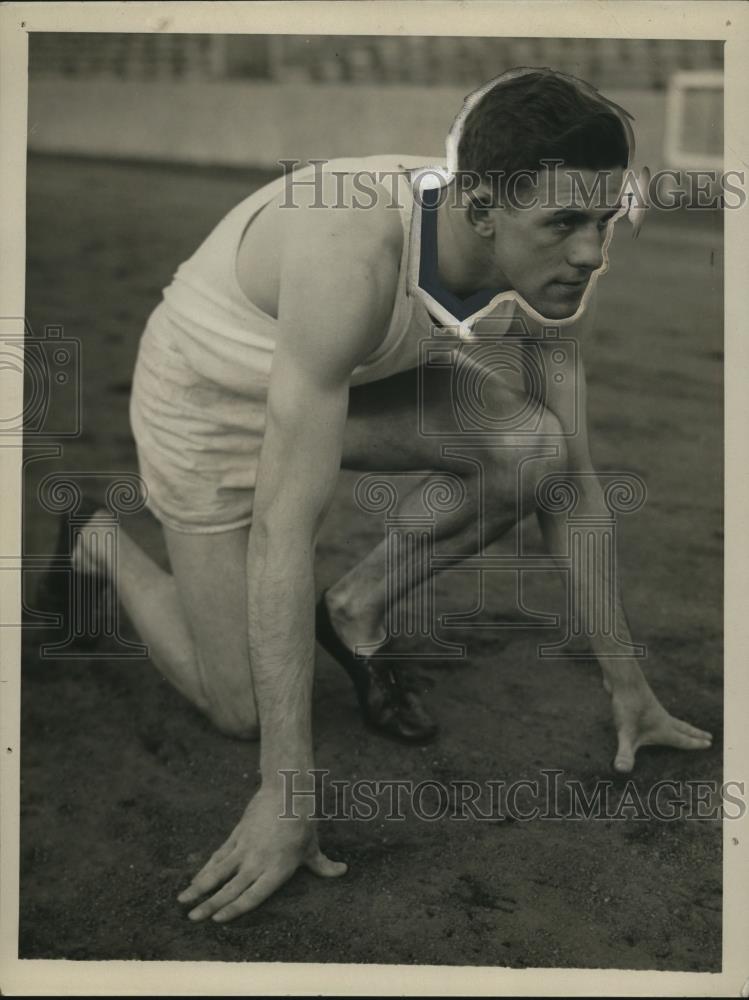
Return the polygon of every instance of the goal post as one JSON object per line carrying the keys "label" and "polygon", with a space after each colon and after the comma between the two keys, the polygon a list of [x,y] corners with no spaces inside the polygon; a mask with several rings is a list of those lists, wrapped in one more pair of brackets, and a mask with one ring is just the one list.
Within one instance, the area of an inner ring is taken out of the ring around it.
{"label": "goal post", "polygon": [[713,170],[722,171],[724,162],[723,151],[723,104],[724,76],[720,70],[678,71],[670,77],[667,89],[666,117],[664,140],[664,159],[668,166],[678,169]]}

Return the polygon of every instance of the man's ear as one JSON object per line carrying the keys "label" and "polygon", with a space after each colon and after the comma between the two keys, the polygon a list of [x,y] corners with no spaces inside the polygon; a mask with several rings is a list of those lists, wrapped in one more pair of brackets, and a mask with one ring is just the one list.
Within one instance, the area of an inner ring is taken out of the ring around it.
{"label": "man's ear", "polygon": [[493,210],[493,203],[488,196],[479,192],[468,194],[469,202],[467,209],[467,217],[470,225],[477,234],[483,238],[490,238],[494,236],[495,228],[495,216]]}

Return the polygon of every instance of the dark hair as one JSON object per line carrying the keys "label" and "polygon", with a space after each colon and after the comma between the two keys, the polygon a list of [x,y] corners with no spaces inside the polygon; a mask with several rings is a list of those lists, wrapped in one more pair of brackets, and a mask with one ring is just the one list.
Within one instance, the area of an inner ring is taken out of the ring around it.
{"label": "dark hair", "polygon": [[470,173],[504,187],[502,181],[516,172],[541,169],[543,160],[562,160],[565,167],[594,170],[628,166],[630,152],[629,137],[622,118],[593,88],[550,70],[529,70],[505,80],[501,79],[478,100],[465,117],[458,143],[458,171]]}

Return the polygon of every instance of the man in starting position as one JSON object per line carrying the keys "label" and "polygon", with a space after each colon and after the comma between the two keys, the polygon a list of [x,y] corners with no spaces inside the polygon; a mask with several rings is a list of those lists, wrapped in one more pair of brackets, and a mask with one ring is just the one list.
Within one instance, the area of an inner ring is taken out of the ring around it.
{"label": "man in starting position", "polygon": [[[121,534],[116,583],[121,600],[160,671],[225,733],[249,739],[261,732],[261,784],[232,834],[180,896],[192,919],[230,920],[257,906],[304,864],[322,876],[341,875],[347,867],[322,855],[309,811],[280,820],[285,804],[280,770],[313,768],[311,696],[316,636],[351,674],[367,722],[391,736],[418,742],[433,738],[436,727],[402,671],[353,654],[356,648],[378,649],[386,639],[388,601],[402,596],[383,542],[325,593],[316,609],[314,567],[315,540],[333,495],[340,468],[458,476],[465,489],[464,502],[435,521],[435,539],[443,551],[467,556],[498,538],[532,507],[540,477],[583,473],[580,513],[607,513],[591,463],[586,428],[570,426],[570,392],[584,418],[585,383],[580,351],[559,380],[526,387],[509,384],[500,370],[480,373],[482,405],[498,420],[522,412],[528,393],[536,393],[535,433],[511,426],[504,447],[472,451],[477,463],[443,454],[438,436],[419,434],[418,415],[449,436],[459,430],[443,371],[420,369],[419,343],[450,320],[470,335],[477,316],[501,330],[513,311],[524,317],[535,350],[551,350],[540,334],[541,321],[565,323],[564,334],[582,344],[592,324],[592,288],[618,208],[632,141],[625,117],[588,86],[545,69],[507,72],[472,98],[451,135],[458,158],[431,213],[416,202],[418,168],[430,165],[412,157],[373,157],[363,161],[337,161],[281,178],[237,205],[177,273],[141,338],[130,413],[151,509],[163,526],[173,574],[163,573],[128,536]],[[635,658],[622,658],[613,637],[596,628],[590,642],[611,699],[618,744],[613,767],[629,772],[639,746],[658,744],[687,749],[709,748],[711,735],[671,716],[656,699]],[[95,512],[82,532],[72,560],[78,572],[111,573],[97,554]],[[549,553],[561,559],[566,543],[566,517],[539,508],[537,515]],[[602,182],[605,204],[586,204],[567,170],[576,172],[589,192]],[[398,500],[399,515],[419,513],[423,493],[417,488]],[[617,587],[613,581],[618,638],[629,639]],[[430,568],[424,560],[407,573],[411,585],[424,580]],[[577,580],[571,586],[596,587],[596,580]]]}

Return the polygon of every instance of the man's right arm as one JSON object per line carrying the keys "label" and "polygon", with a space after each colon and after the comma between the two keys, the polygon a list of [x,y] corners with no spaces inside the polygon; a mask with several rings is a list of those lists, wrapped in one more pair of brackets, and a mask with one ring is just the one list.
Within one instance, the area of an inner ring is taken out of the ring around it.
{"label": "man's right arm", "polygon": [[[266,429],[259,464],[247,558],[249,648],[253,681],[261,730],[260,788],[231,837],[215,857],[237,856],[232,881],[199,908],[198,918],[232,919],[263,902],[303,862],[321,875],[340,874],[346,866],[337,866],[322,855],[303,800],[299,820],[277,819],[286,810],[281,770],[303,772],[295,787],[303,785],[303,775],[314,767],[311,725],[311,699],[314,659],[314,552],[317,534],[332,498],[341,461],[350,379],[353,370],[383,341],[397,277],[398,256],[349,217],[322,212],[319,217],[300,218],[284,255],[279,303],[279,335],[272,366],[267,407]],[[210,889],[203,877],[204,891],[212,891],[230,871],[222,860]]]}
{"label": "man's right arm", "polygon": [[[261,725],[261,775],[264,786],[278,781],[279,768],[312,766],[309,701],[314,650],[314,591],[313,558],[317,534],[331,501],[340,467],[351,373],[383,340],[397,276],[397,260],[373,242],[351,216],[336,218],[326,211],[323,218],[299,219],[298,231],[287,235],[279,302],[279,335],[270,380],[265,434],[259,465],[248,551],[248,624],[253,678]],[[305,235],[322,249],[317,261]]]}

